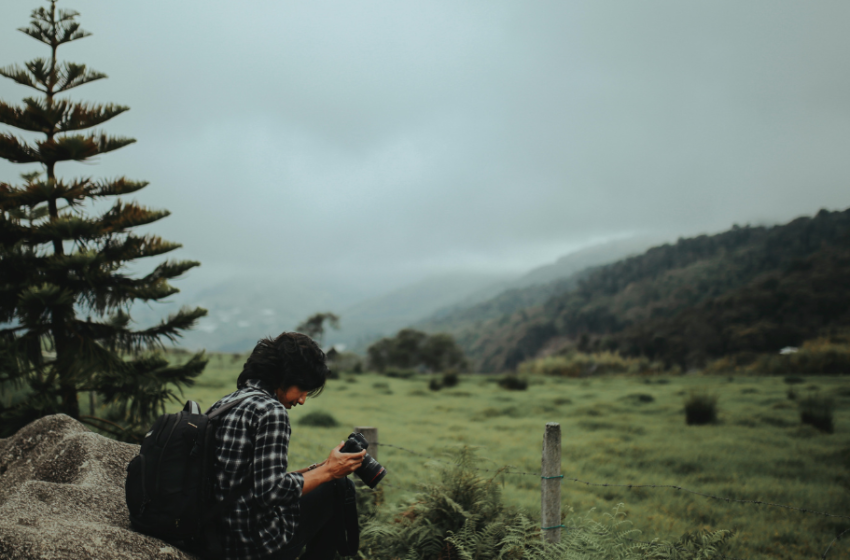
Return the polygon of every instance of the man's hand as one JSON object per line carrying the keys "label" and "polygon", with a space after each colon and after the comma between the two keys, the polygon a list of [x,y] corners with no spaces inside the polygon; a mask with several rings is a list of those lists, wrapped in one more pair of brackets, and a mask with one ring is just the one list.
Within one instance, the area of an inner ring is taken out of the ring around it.
{"label": "man's hand", "polygon": [[320,485],[331,480],[342,478],[353,472],[362,465],[363,458],[366,454],[366,450],[356,453],[344,453],[340,452],[345,442],[341,442],[337,447],[332,450],[327,460],[319,466],[312,470],[301,470],[304,480],[304,484],[302,488],[302,495],[307,494]]}
{"label": "man's hand", "polygon": [[325,463],[332,478],[337,479],[344,477],[353,472],[361,466],[365,455],[367,451],[365,449],[358,453],[343,453],[340,451],[345,442],[344,441],[331,451],[329,456]]}

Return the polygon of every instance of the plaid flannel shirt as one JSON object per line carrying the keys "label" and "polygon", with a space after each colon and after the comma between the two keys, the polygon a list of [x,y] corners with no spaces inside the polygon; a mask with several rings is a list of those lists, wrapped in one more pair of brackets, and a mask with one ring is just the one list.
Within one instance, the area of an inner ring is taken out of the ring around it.
{"label": "plaid flannel shirt", "polygon": [[253,560],[273,554],[291,541],[297,527],[300,514],[299,499],[302,493],[304,480],[301,474],[287,472],[288,461],[287,454],[291,431],[287,410],[271,393],[261,388],[257,381],[249,380],[246,387],[228,395],[212,406],[211,411],[237,398],[253,395],[225,413],[218,421],[216,436],[214,495],[216,500],[223,500],[228,493],[249,477],[254,478],[250,488],[219,521],[218,528],[227,559]]}

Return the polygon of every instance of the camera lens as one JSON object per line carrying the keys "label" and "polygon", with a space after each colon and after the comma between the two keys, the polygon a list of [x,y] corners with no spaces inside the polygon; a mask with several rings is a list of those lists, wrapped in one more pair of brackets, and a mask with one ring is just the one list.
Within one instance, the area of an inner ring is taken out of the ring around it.
{"label": "camera lens", "polygon": [[[365,454],[361,466],[353,472],[370,488],[374,489],[386,474],[387,470],[368,454]],[[340,451],[344,453],[357,453],[364,449],[368,449],[368,443],[363,435],[359,433],[352,433]]]}

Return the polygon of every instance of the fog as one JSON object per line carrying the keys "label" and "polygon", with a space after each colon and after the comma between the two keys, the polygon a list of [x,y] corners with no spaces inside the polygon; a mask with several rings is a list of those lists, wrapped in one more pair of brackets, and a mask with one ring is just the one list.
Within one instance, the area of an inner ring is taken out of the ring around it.
{"label": "fog", "polygon": [[[174,256],[203,262],[176,286],[212,285],[232,277],[260,278],[304,292],[322,288],[351,303],[435,275],[454,273],[518,274],[591,244],[641,235],[676,237],[724,230],[736,223],[778,223],[819,210],[850,207],[850,80],[849,4],[840,2],[533,2],[249,1],[120,2],[62,0],[58,6],[78,10],[92,37],[60,48],[60,59],[86,63],[110,78],[72,91],[71,98],[127,104],[132,110],[103,126],[108,133],[135,137],[139,142],[89,164],[60,164],[62,175],[126,176],[151,181],[135,198],[147,206],[171,210],[172,216],[147,228],[185,247]],[[0,3],[0,66],[50,54],[45,46],[16,31],[39,2]],[[0,99],[18,104],[30,91],[5,79],[0,82]],[[0,181],[12,182],[32,166],[15,166],[0,160]]]}

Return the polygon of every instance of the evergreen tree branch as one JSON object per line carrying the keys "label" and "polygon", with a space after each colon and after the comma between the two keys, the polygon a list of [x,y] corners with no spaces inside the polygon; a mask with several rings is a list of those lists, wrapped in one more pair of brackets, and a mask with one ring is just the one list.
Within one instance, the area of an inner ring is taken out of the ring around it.
{"label": "evergreen tree branch", "polygon": [[49,321],[51,314],[55,311],[67,314],[73,314],[74,295],[70,289],[46,282],[39,285],[30,286],[22,291],[19,300],[17,315],[23,325],[32,328]]}
{"label": "evergreen tree branch", "polygon": [[85,194],[92,198],[130,194],[139,190],[148,185],[147,181],[135,181],[129,180],[123,177],[112,180],[108,180],[92,183],[91,189]]}
{"label": "evergreen tree branch", "polygon": [[166,241],[162,240],[159,236],[149,235],[142,237],[138,237],[131,235],[127,235],[123,240],[107,239],[100,251],[102,258],[108,262],[124,262],[141,258],[161,255],[169,252],[181,247],[181,244]]}
{"label": "evergreen tree branch", "polygon": [[143,281],[150,282],[154,282],[160,280],[177,278],[190,269],[201,265],[198,261],[191,261],[187,260],[181,261],[171,261],[170,260],[162,263],[156,267],[152,273],[144,277]]}
{"label": "evergreen tree branch", "polygon": [[0,101],[0,122],[20,129],[48,134],[81,130],[97,126],[126,111],[129,107],[113,104],[92,104],[76,103],[69,100],[54,100],[49,104],[46,99],[25,98],[23,107],[16,107]]}
{"label": "evergreen tree branch", "polygon": [[65,62],[59,71],[59,77],[56,90],[57,93],[64,92],[84,84],[98,80],[107,78],[106,74],[99,72],[88,70],[86,65]]}
{"label": "evergreen tree branch", "polygon": [[160,355],[141,356],[127,362],[125,370],[107,372],[97,377],[103,388],[97,391],[116,406],[121,416],[132,426],[144,426],[161,411],[162,406],[168,401],[178,402],[178,397],[171,388],[193,384],[195,379],[203,370],[207,361],[202,353],[197,353],[187,363],[180,365],[172,365]]}
{"label": "evergreen tree branch", "polygon": [[[106,431],[116,436],[120,436],[125,435],[130,437],[137,441],[141,441],[136,434],[118,424],[102,418],[85,415],[81,415],[79,420],[92,426],[98,429]],[[112,426],[121,432],[115,432],[104,428],[102,424],[105,424]],[[99,422],[100,424],[94,423],[92,422]]]}
{"label": "evergreen tree branch", "polygon": [[0,158],[6,159],[13,163],[27,163],[42,162],[41,156],[38,150],[27,145],[25,141],[20,140],[10,133],[0,134]]}
{"label": "evergreen tree branch", "polygon": [[97,218],[88,219],[73,215],[60,216],[56,219],[29,227],[25,227],[14,224],[7,220],[0,224],[0,241],[11,245],[26,240],[32,245],[50,243],[61,240],[68,240],[82,242],[91,241],[122,233],[127,229],[151,223],[170,215],[168,211],[151,210],[133,203],[125,204],[119,201],[114,207]]}
{"label": "evergreen tree branch", "polygon": [[119,149],[135,142],[132,138],[111,137],[102,134],[78,135],[70,135],[52,139],[37,143],[38,147],[39,161],[45,163],[65,161],[82,161],[98,155]]}
{"label": "evergreen tree branch", "polygon": [[2,133],[0,137],[0,157],[15,163],[29,163],[40,162],[46,164],[64,161],[82,161],[98,155],[119,149],[136,141],[130,138],[109,137],[104,134],[78,135],[65,136],[38,142],[36,148],[31,147],[25,142],[8,133]]}
{"label": "evergreen tree branch", "polygon": [[12,80],[21,85],[29,87],[43,93],[47,93],[47,86],[39,87],[39,81],[36,76],[28,72],[24,69],[16,65],[13,65],[0,68],[0,75]]}
{"label": "evergreen tree branch", "polygon": [[191,329],[197,322],[201,318],[207,315],[207,310],[199,307],[194,309],[184,308],[177,313],[171,315],[157,326],[133,333],[138,336],[153,338],[166,338],[172,342],[176,342],[180,336],[179,331]]}
{"label": "evergreen tree branch", "polygon": [[[183,308],[178,312],[161,321],[158,325],[146,329],[134,330],[128,328],[130,321],[129,315],[123,312],[117,312],[108,321],[76,320],[70,323],[69,329],[81,340],[89,340],[90,347],[84,349],[89,355],[100,352],[103,346],[108,346],[110,350],[135,354],[147,348],[162,348],[161,338],[165,338],[174,343],[180,336],[180,331],[192,328],[199,319],[207,315],[207,310],[200,308]],[[101,355],[96,359],[103,361],[107,356]]]}
{"label": "evergreen tree branch", "polygon": [[[19,28],[19,31],[49,46],[53,47],[90,36],[90,33],[81,29],[79,24],[73,20],[80,14],[71,10],[59,10],[58,17],[55,11],[55,6],[51,5],[51,9],[40,8],[33,10],[29,27]],[[51,4],[56,4],[55,0],[51,0]]]}
{"label": "evergreen tree branch", "polygon": [[135,203],[123,203],[119,200],[112,208],[96,220],[102,224],[105,233],[119,233],[129,228],[135,227],[148,224],[163,218],[169,216],[170,212],[166,210],[151,210]]}
{"label": "evergreen tree branch", "polygon": [[57,199],[64,199],[70,206],[74,206],[83,201],[110,196],[130,194],[139,190],[148,185],[147,181],[132,181],[122,176],[116,179],[95,181],[89,178],[79,178],[67,184],[62,179],[57,179],[52,182],[32,180],[22,187],[16,187],[0,181],[0,211],[9,211],[16,208],[28,207],[33,208],[38,205]]}

